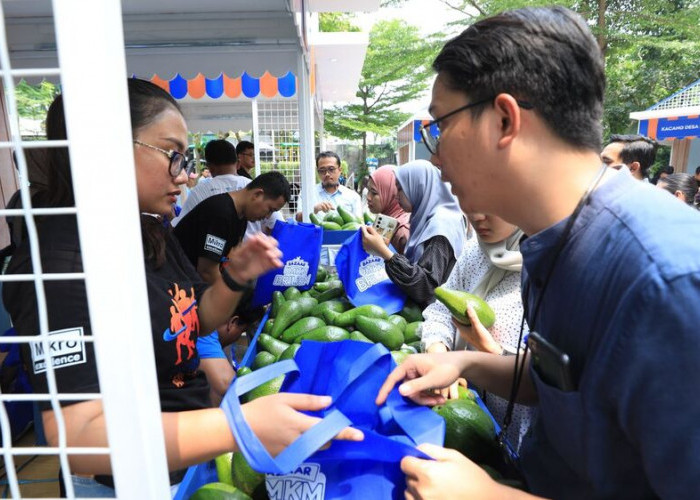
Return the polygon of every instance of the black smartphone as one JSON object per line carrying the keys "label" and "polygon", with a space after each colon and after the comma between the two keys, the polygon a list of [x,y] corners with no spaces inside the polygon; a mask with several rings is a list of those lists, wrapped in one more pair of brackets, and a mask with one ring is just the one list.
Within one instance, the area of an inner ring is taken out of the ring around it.
{"label": "black smartphone", "polygon": [[563,352],[536,332],[530,331],[527,342],[530,350],[533,366],[542,380],[548,384],[562,391],[574,391],[575,389],[571,373],[571,369],[569,356]]}

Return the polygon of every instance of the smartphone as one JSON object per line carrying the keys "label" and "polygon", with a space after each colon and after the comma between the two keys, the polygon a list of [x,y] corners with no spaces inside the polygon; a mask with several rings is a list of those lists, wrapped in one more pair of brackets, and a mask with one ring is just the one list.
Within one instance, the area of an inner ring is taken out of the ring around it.
{"label": "smartphone", "polygon": [[571,373],[570,359],[568,355],[559,349],[536,332],[532,330],[528,336],[527,344],[532,354],[531,357],[534,368],[542,380],[548,384],[561,390],[567,392],[574,391],[575,387]]}
{"label": "smartphone", "polygon": [[386,243],[389,244],[399,225],[398,220],[392,217],[382,214],[378,214],[375,219],[373,226],[378,233],[383,236]]}

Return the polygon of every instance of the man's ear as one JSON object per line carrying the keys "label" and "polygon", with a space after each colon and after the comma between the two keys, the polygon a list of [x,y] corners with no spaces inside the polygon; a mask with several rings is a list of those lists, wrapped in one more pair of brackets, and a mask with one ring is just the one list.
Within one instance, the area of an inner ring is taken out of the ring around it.
{"label": "man's ear", "polygon": [[631,172],[634,173],[640,170],[641,167],[639,162],[635,161],[634,161],[627,164],[628,167]]}
{"label": "man's ear", "polygon": [[682,191],[678,190],[676,190],[674,194],[675,197],[685,202],[686,200],[685,196]]}
{"label": "man's ear", "polygon": [[494,109],[500,122],[498,146],[502,148],[510,146],[513,140],[517,137],[520,132],[521,126],[521,110],[515,98],[511,94],[501,93],[494,100]]}

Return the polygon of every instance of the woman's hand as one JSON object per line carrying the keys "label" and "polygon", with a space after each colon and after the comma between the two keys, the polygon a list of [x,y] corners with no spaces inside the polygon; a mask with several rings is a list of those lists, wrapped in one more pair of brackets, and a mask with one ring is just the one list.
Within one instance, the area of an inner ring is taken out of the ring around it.
{"label": "woman's hand", "polygon": [[[292,443],[304,432],[320,421],[319,418],[306,415],[301,411],[317,411],[327,407],[331,402],[331,397],[305,394],[287,393],[279,393],[258,398],[253,401],[242,406],[245,420],[270,454],[275,456],[285,449]],[[363,433],[358,429],[348,427],[341,431],[334,439],[357,441],[364,439]]]}
{"label": "woman's hand", "polygon": [[434,390],[446,388],[455,383],[465,368],[463,361],[464,357],[454,351],[444,353],[422,354],[411,355],[406,358],[403,363],[391,372],[382,386],[375,401],[377,405],[383,404],[390,392],[396,384],[405,379],[409,380],[399,385],[399,391],[401,395],[411,398],[415,403],[431,406],[445,403],[445,398],[440,394],[436,394]]}
{"label": "woman's hand", "polygon": [[254,279],[272,269],[279,268],[283,265],[281,261],[282,253],[278,248],[278,243],[274,238],[259,233],[231,249],[228,255],[230,262],[227,269],[233,279],[237,282],[242,284]]}
{"label": "woman's hand", "polygon": [[467,309],[467,314],[472,325],[467,326],[453,319],[453,323],[462,338],[478,350],[484,352],[499,354],[502,352],[502,347],[493,337],[490,332],[486,329],[480,321],[476,312],[470,304]]}
{"label": "woman's hand", "polygon": [[383,237],[372,227],[363,225],[361,226],[362,234],[362,241],[364,250],[370,254],[383,258],[384,260],[388,260],[393,256],[393,252],[388,247]]}

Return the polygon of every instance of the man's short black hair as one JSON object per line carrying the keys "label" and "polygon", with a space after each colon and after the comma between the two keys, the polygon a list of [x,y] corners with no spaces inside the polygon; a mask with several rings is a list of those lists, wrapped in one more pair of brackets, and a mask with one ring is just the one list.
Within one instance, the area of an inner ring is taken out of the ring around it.
{"label": "man's short black hair", "polygon": [[245,188],[249,190],[262,189],[266,198],[278,199],[280,196],[284,197],[285,202],[289,202],[290,198],[290,185],[284,175],[276,171],[264,173],[258,176],[249,183]]}
{"label": "man's short black hair", "polygon": [[696,166],[695,173],[696,175],[700,174],[700,164],[697,168]]}
{"label": "man's short black hair", "polygon": [[642,175],[645,179],[648,175],[648,171],[655,160],[658,143],[650,138],[640,135],[628,135],[614,134],[610,136],[610,143],[622,143],[623,147],[619,155],[622,162],[628,165],[634,162],[639,162]]}
{"label": "man's short black hair", "polygon": [[236,146],[235,150],[236,150],[237,155],[239,155],[246,152],[250,149],[254,149],[254,145],[252,142],[248,141],[240,141]]}
{"label": "man's short black hair", "polygon": [[318,167],[318,163],[321,158],[335,158],[338,168],[342,167],[341,166],[341,161],[339,156],[337,153],[330,151],[325,151],[320,153],[319,153],[316,158],[316,164]]}
{"label": "man's short black hair", "polygon": [[[433,67],[444,79],[449,88],[466,94],[471,102],[495,97],[500,93],[507,93],[534,106],[534,110],[548,126],[551,132],[575,148],[600,151],[602,142],[602,120],[605,83],[604,63],[600,49],[587,24],[579,15],[562,7],[526,8],[505,12],[473,24],[455,38],[447,42],[433,63]],[[472,108],[472,115],[477,118],[490,103]]]}
{"label": "man's short black hair", "polygon": [[208,165],[220,166],[229,165],[237,162],[236,148],[229,141],[222,139],[218,139],[216,140],[212,140],[207,143],[205,147],[205,158]]}

